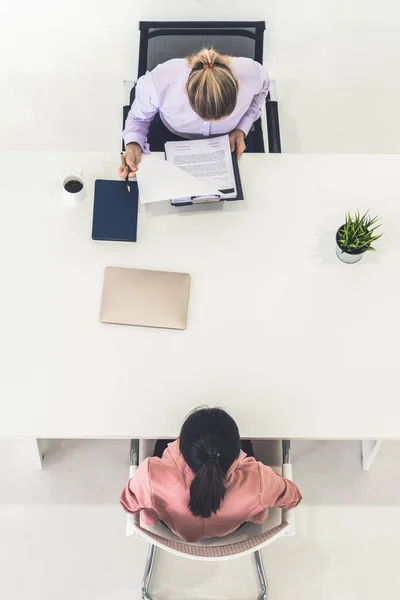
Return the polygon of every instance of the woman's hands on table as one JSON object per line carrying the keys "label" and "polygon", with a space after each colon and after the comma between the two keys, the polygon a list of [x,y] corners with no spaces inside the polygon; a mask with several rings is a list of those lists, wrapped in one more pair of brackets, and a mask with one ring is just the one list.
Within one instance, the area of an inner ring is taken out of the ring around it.
{"label": "woman's hands on table", "polygon": [[[142,155],[142,147],[137,143],[130,143],[126,145],[125,159],[127,166],[125,167],[120,166],[118,169],[118,176],[124,181],[127,177],[131,178],[135,177]],[[244,132],[239,129],[234,129],[229,135],[231,151],[236,153],[238,159],[240,158],[246,148]]]}
{"label": "woman's hands on table", "polygon": [[229,135],[230,144],[231,148],[231,152],[236,152],[237,159],[239,159],[243,153],[246,148],[245,140],[245,135],[243,131],[239,129],[234,129]]}

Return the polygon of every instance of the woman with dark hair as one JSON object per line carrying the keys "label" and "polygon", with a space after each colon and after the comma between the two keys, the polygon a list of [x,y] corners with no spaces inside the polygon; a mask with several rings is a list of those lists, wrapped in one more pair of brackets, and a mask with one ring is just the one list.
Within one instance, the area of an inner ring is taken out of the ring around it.
{"label": "woman with dark hair", "polygon": [[[120,502],[125,511],[132,513],[142,511],[143,522],[151,526],[161,520],[179,537],[190,542],[197,542],[206,538],[224,536],[234,531],[245,522],[262,523],[268,519],[268,508],[275,506],[285,509],[295,508],[302,498],[295,484],[279,476],[269,467],[257,461],[242,450],[238,427],[231,416],[220,408],[196,410],[188,416],[182,427],[179,439],[171,443],[157,441],[154,457],[144,461],[122,492]],[[247,451],[252,454],[251,444],[247,442]]]}

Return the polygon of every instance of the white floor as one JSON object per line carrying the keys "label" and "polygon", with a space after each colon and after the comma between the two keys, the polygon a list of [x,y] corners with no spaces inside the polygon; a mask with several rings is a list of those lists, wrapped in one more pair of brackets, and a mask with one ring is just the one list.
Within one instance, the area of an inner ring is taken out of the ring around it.
{"label": "white floor", "polygon": [[[0,149],[102,150],[119,152],[123,80],[136,78],[138,20],[267,19],[265,65],[277,82],[283,149],[287,152],[400,152],[400,9],[397,0],[266,0],[254,0],[250,3],[221,0],[188,0],[184,2],[157,0],[57,0],[1,1],[0,6]],[[126,442],[64,442],[51,445],[44,472],[29,472],[18,464],[4,441],[0,447],[0,597],[15,600],[28,597],[34,600],[106,600],[133,600],[140,597],[140,582],[146,551],[144,544],[124,540],[124,519],[116,501],[127,471],[127,443]],[[400,586],[398,559],[400,551],[400,444],[386,444],[369,474],[361,472],[359,443],[296,443],[294,455],[296,477],[305,497],[297,513],[298,533],[294,539],[281,540],[264,553],[272,600],[368,600],[396,594]],[[250,561],[204,566],[161,560],[155,587],[158,598],[255,598]]]}
{"label": "white floor", "polygon": [[[124,516],[118,505],[118,494],[125,481],[128,462],[128,443],[115,441],[73,441],[53,442],[49,447],[43,472],[28,471],[12,457],[11,445],[4,441],[0,444],[1,472],[0,503],[0,598],[19,600],[26,596],[33,599],[48,600],[56,596],[58,600],[134,600],[140,598],[140,583],[146,555],[146,543],[124,539]],[[356,442],[296,442],[293,449],[294,473],[305,498],[297,513],[297,537],[280,540],[263,552],[272,600],[372,600],[395,592],[400,586],[398,563],[400,548],[400,443],[386,443],[371,472],[363,473],[360,467],[360,444]],[[251,559],[206,565],[162,555],[158,564],[153,593],[158,598],[227,598],[248,600],[257,596]]]}

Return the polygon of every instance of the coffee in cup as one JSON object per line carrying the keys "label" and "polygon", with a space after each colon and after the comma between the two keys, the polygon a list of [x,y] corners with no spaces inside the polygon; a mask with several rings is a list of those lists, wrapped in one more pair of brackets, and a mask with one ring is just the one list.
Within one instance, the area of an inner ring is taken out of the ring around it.
{"label": "coffee in cup", "polygon": [[81,175],[69,175],[64,179],[63,184],[63,192],[65,200],[70,204],[82,202],[85,194],[85,190],[84,181]]}

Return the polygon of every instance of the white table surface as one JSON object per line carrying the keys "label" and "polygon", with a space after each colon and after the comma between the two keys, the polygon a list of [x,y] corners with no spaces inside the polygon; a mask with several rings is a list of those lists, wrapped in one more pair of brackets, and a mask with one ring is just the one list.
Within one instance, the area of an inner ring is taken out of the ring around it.
{"label": "white table surface", "polygon": [[[90,237],[94,178],[114,176],[118,157],[100,153],[4,153],[0,155],[1,237],[1,320],[0,435],[31,435],[37,437],[138,437],[176,436],[185,413],[199,404],[221,405],[233,413],[244,436],[303,438],[400,438],[400,273],[400,156],[316,155],[244,155],[240,166],[246,200],[217,207],[176,209],[166,205],[140,209],[137,244],[93,242]],[[187,330],[182,332],[105,325],[98,322],[105,265],[184,271],[193,275]],[[385,236],[377,245],[380,252],[367,254],[358,265],[345,265],[335,257],[334,232],[343,223],[345,210],[358,208],[381,214]],[[69,209],[62,204],[59,187],[64,176],[81,167],[89,186],[83,204]]]}

